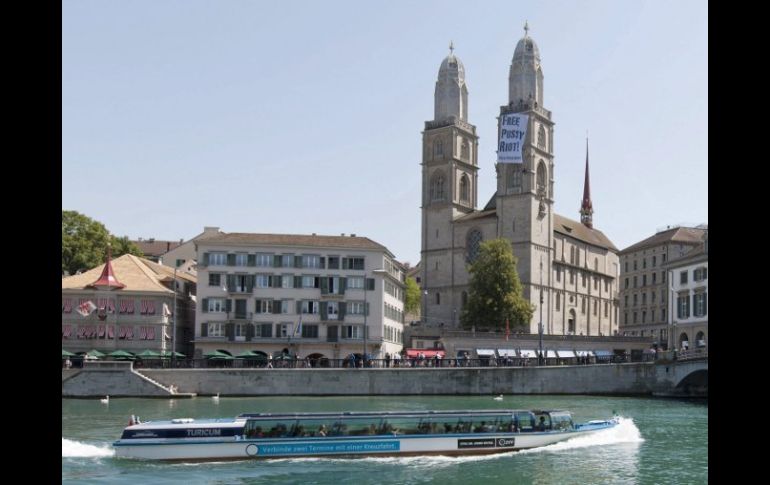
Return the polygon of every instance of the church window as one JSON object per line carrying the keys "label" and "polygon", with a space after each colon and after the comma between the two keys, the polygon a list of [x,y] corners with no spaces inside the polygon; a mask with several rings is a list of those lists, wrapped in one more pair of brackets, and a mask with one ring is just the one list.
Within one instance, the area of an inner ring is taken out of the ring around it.
{"label": "church window", "polygon": [[442,140],[435,140],[434,143],[434,157],[439,157],[443,156],[443,144]]}
{"label": "church window", "polygon": [[560,310],[560,293],[556,293],[556,309],[557,311]]}
{"label": "church window", "polygon": [[593,315],[596,316],[597,316],[598,308],[598,301],[596,300],[594,300],[593,311]]}
{"label": "church window", "polygon": [[606,300],[604,303],[604,316],[607,317],[608,317],[608,303]]}
{"label": "church window", "polygon": [[598,258],[595,258],[594,265],[594,271],[598,272]]}
{"label": "church window", "polygon": [[469,202],[469,180],[466,174],[463,174],[460,181],[460,200],[464,202]]}
{"label": "church window", "polygon": [[431,180],[430,189],[430,197],[431,201],[441,201],[445,199],[445,195],[444,190],[445,180],[443,175],[440,171],[433,176]]}
{"label": "church window", "polygon": [[440,293],[437,292],[436,295],[436,305],[440,305],[441,301],[440,303]]}
{"label": "church window", "polygon": [[575,264],[575,252],[576,254],[575,248],[576,247],[572,246],[570,248],[570,262],[571,264]]}
{"label": "church window", "polygon": [[581,313],[584,314],[586,313],[586,300],[585,298],[581,298]]}
{"label": "church window", "polygon": [[506,182],[507,180],[507,186],[511,188],[521,189],[522,183],[522,177],[523,169],[521,169],[515,164],[508,164]]}
{"label": "church window", "polygon": [[474,229],[469,232],[466,239],[466,262],[473,263],[477,258],[479,254],[479,250],[482,239],[482,233],[478,230]]}
{"label": "church window", "polygon": [[546,144],[545,139],[545,131],[544,126],[540,125],[538,133],[537,144],[539,148],[545,149]]}
{"label": "church window", "polygon": [[537,190],[538,194],[547,195],[546,176],[546,170],[545,163],[541,160],[538,165],[537,172]]}
{"label": "church window", "polygon": [[467,141],[463,139],[461,146],[461,157],[466,160],[470,159],[469,158],[469,146]]}

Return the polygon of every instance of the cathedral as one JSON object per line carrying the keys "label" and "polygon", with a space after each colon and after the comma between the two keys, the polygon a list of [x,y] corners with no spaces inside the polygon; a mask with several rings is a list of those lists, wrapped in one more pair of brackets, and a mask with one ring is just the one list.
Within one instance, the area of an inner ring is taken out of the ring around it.
{"label": "cathedral", "polygon": [[593,227],[589,180],[588,145],[586,149],[584,192],[578,221],[553,213],[555,160],[553,150],[554,123],[551,112],[544,106],[544,78],[539,49],[524,25],[525,34],[516,45],[510,67],[507,104],[500,107],[500,121],[509,113],[527,115],[527,128],[521,153],[522,163],[495,163],[497,190],[480,210],[478,204],[478,138],[475,126],[468,121],[468,90],[463,63],[452,52],[441,63],[435,88],[433,121],[426,121],[423,133],[421,227],[421,258],[422,314],[427,324],[459,327],[461,310],[467,301],[470,277],[467,268],[478,254],[480,242],[502,237],[510,241],[523,289],[523,295],[535,308],[527,331],[538,334],[540,322],[544,334],[608,336],[617,334],[618,324],[617,302],[619,267],[618,250],[602,232]]}

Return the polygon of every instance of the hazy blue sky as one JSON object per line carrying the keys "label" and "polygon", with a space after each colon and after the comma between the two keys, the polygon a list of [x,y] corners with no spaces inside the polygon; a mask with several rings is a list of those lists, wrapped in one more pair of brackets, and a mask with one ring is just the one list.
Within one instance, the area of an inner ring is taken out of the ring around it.
{"label": "hazy blue sky", "polygon": [[494,192],[496,120],[500,106],[507,103],[508,68],[525,20],[541,54],[545,80],[544,104],[555,120],[555,211],[578,221],[584,174],[585,136],[589,130],[594,225],[622,249],[669,224],[707,222],[708,9],[706,1],[387,1],[147,1],[64,0],[62,34],[62,209],[78,211],[104,223],[111,232],[133,238],[189,239],[210,225],[231,232],[350,234],[364,235],[388,247],[399,260],[417,264],[420,254],[421,131],[433,115],[433,95],[438,69],[452,39],[464,65],[469,92],[469,122],[476,124],[480,140],[479,206],[484,206]]}

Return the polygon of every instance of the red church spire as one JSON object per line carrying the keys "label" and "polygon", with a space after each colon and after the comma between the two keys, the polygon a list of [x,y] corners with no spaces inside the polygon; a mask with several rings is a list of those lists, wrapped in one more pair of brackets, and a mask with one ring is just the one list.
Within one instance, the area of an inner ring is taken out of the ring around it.
{"label": "red church spire", "polygon": [[590,194],[589,165],[588,138],[586,140],[586,162],[585,177],[583,198],[580,211],[581,217],[581,222],[586,226],[592,229],[592,216],[593,212]]}
{"label": "red church spire", "polygon": [[106,263],[99,279],[90,285],[96,287],[101,290],[110,289],[118,289],[123,288],[126,286],[119,282],[115,276],[111,264],[111,248],[108,243]]}

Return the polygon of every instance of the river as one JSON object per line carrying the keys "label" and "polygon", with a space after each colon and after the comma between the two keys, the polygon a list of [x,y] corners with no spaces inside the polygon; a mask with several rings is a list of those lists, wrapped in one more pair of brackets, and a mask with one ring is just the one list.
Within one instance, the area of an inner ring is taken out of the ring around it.
{"label": "river", "polygon": [[[111,399],[107,405],[98,400],[62,399],[62,483],[157,484],[185,483],[190,484],[379,484],[383,483],[494,484],[699,484],[708,482],[708,403],[703,401],[616,397],[574,396],[506,396],[501,402],[485,396],[221,398],[200,397],[191,399]],[[114,458],[111,443],[119,437],[132,413],[144,421],[182,417],[204,418],[231,417],[244,412],[283,412],[460,409],[503,409],[556,408],[572,411],[575,422],[611,417],[614,411],[621,417],[621,424],[614,429],[533,450],[478,457],[425,457],[341,459],[315,458],[185,464],[135,461]]]}

